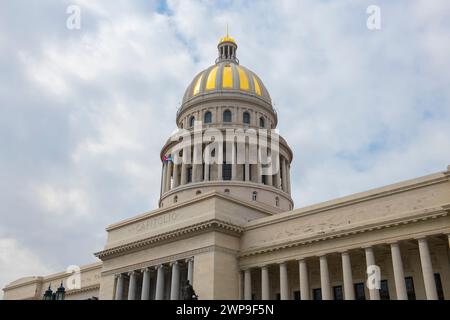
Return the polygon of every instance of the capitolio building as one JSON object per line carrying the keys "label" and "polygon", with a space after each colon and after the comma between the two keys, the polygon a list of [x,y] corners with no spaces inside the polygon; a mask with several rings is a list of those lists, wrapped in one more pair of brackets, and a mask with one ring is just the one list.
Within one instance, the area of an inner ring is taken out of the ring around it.
{"label": "capitolio building", "polygon": [[183,288],[188,279],[199,299],[285,300],[378,299],[404,300],[409,299],[450,299],[450,166],[444,171],[294,210],[291,194],[291,168],[293,153],[288,143],[276,130],[279,120],[267,89],[259,76],[239,63],[235,39],[227,35],[218,43],[218,56],[214,64],[197,74],[187,88],[176,116],[177,131],[165,142],[160,154],[162,166],[160,200],[156,209],[107,226],[107,240],[103,250],[93,253],[98,259],[98,263],[82,266],[77,271],[21,278],[4,287],[4,299],[42,299],[46,290],[55,290],[63,283],[66,299],[149,300],[182,299]]}

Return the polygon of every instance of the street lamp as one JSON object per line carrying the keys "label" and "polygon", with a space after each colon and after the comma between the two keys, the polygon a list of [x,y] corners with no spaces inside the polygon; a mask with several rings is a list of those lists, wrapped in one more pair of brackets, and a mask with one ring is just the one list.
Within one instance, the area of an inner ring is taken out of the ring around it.
{"label": "street lamp", "polygon": [[48,288],[45,292],[43,296],[43,300],[64,300],[65,298],[65,289],[63,285],[63,282],[61,282],[61,284],[59,288],[54,293],[51,289],[51,283]]}

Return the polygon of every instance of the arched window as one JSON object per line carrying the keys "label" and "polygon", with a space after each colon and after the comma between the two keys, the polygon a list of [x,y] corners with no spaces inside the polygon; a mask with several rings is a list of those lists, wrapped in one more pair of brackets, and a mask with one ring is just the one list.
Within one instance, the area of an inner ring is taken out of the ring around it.
{"label": "arched window", "polygon": [[204,123],[211,123],[212,121],[212,113],[208,111],[208,112],[205,113],[204,118]]}
{"label": "arched window", "polygon": [[175,203],[177,203],[178,199],[178,196],[174,196],[173,201]]}
{"label": "arched window", "polygon": [[255,190],[252,194],[252,201],[256,201],[257,199],[257,193]]}
{"label": "arched window", "polygon": [[248,112],[244,112],[243,115],[243,123],[246,124],[250,124],[250,114]]}
{"label": "arched window", "polygon": [[278,208],[279,204],[279,197],[276,197],[275,200],[276,205]]}
{"label": "arched window", "polygon": [[184,125],[183,126],[183,122],[180,123],[180,128],[183,129]]}
{"label": "arched window", "polygon": [[231,122],[232,120],[232,114],[230,110],[225,110],[223,113],[223,122]]}
{"label": "arched window", "polygon": [[195,117],[193,116],[192,115],[189,121],[190,128],[191,127],[193,127],[195,122]]}
{"label": "arched window", "polygon": [[265,121],[263,117],[261,117],[260,120],[260,127],[263,128],[265,127]]}

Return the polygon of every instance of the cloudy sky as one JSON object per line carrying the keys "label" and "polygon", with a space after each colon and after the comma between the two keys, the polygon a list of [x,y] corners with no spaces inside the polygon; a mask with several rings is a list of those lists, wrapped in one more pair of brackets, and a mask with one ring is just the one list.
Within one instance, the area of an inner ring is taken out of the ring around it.
{"label": "cloudy sky", "polygon": [[[93,252],[100,250],[105,242],[107,224],[156,208],[160,181],[160,148],[175,126],[175,115],[185,89],[195,74],[215,62],[217,40],[224,35],[227,22],[239,46],[238,55],[241,62],[260,76],[269,90],[279,115],[279,129],[294,151],[292,189],[296,208],[431,173],[442,171],[450,164],[450,4],[449,0],[339,1],[179,1],[0,0],[0,287],[19,277],[45,274],[65,269],[67,265],[95,262]],[[366,25],[368,5],[377,4],[381,10],[381,30],[369,30]],[[67,29],[67,7],[74,4],[81,9],[81,29]]]}

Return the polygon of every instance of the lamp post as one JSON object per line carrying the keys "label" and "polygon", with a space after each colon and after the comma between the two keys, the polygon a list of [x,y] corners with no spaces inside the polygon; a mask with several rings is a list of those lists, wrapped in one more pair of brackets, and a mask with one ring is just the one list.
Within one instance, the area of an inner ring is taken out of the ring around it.
{"label": "lamp post", "polygon": [[64,300],[65,298],[65,289],[63,285],[63,282],[61,282],[61,284],[59,288],[54,293],[51,289],[51,283],[48,288],[45,292],[43,296],[43,300]]}

